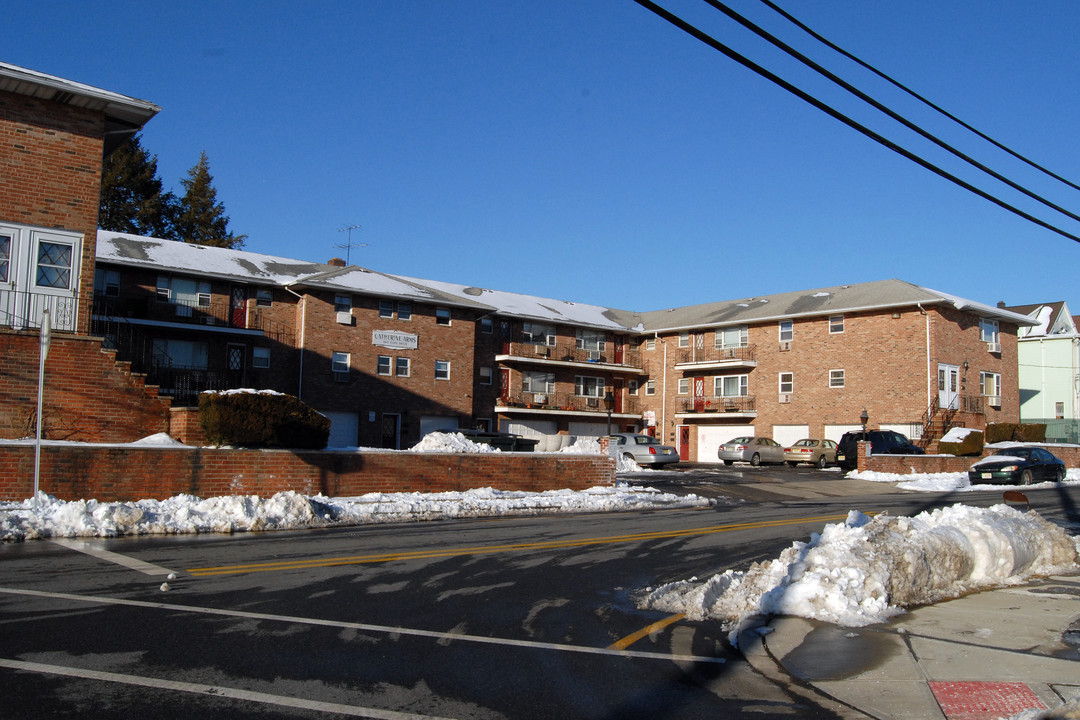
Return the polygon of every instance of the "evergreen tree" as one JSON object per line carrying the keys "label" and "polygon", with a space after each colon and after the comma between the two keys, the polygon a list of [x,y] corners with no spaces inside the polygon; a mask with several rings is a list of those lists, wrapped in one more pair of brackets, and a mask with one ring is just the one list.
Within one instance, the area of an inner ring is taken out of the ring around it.
{"label": "evergreen tree", "polygon": [[106,230],[170,239],[176,239],[173,227],[173,220],[176,210],[176,197],[170,192],[163,191],[163,185],[157,173],[157,156],[150,156],[142,146],[140,135],[136,134],[106,158],[103,165],[99,203],[99,227]]}
{"label": "evergreen tree", "polygon": [[178,239],[191,243],[236,249],[242,248],[246,235],[234,236],[228,229],[229,218],[224,212],[223,204],[216,202],[216,190],[213,186],[213,179],[209,171],[208,161],[204,150],[198,162],[189,172],[189,177],[181,182],[185,191],[180,203],[175,226]]}

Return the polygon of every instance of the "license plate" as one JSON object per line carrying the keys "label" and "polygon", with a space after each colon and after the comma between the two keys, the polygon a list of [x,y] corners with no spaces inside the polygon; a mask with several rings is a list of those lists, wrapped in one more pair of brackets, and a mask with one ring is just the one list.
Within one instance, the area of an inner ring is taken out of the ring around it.
{"label": "license plate", "polygon": [[983,479],[992,479],[992,473],[988,472],[983,472],[980,477]]}
{"label": "license plate", "polygon": [[845,460],[845,455],[840,454],[842,455],[836,455],[836,459],[838,462],[841,461]]}
{"label": "license plate", "polygon": [[663,449],[663,454],[671,454],[674,452],[670,449],[665,449],[664,451]]}

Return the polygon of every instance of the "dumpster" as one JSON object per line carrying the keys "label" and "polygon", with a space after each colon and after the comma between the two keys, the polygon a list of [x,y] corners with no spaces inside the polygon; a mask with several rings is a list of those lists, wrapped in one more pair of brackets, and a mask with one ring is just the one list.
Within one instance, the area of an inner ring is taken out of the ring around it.
{"label": "dumpster", "polygon": [[526,438],[515,434],[491,431],[486,431],[470,429],[460,429],[456,431],[472,442],[487,444],[502,451],[530,452],[534,450],[540,440],[533,438]]}

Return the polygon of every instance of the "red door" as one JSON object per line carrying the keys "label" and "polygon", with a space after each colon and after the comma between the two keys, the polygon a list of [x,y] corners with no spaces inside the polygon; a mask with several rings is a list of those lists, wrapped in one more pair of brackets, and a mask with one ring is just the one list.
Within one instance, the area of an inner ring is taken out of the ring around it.
{"label": "red door", "polygon": [[704,378],[694,378],[693,383],[693,404],[694,412],[699,413],[704,412],[705,407],[704,390]]}
{"label": "red door", "polygon": [[231,290],[230,311],[230,323],[232,327],[241,328],[246,328],[247,313],[246,292],[245,288],[241,286],[236,286]]}
{"label": "red door", "polygon": [[678,449],[680,460],[685,462],[689,461],[690,439],[690,433],[691,427],[687,425],[681,425],[679,428],[679,438]]}
{"label": "red door", "polygon": [[500,397],[504,403],[508,401],[510,396],[510,368],[500,368]]}

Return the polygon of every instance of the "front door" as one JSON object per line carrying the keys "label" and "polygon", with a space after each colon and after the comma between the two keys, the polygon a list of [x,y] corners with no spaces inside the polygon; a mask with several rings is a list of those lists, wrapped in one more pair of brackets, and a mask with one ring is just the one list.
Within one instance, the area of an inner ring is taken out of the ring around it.
{"label": "front door", "polygon": [[233,389],[245,386],[245,365],[246,345],[238,344],[229,343],[226,349],[226,370],[227,376],[226,381],[228,389]]}
{"label": "front door", "polygon": [[959,366],[944,364],[939,364],[938,378],[939,396],[939,404],[942,409],[955,410],[959,408]]}
{"label": "front door", "polygon": [[400,449],[400,414],[396,413],[385,413],[382,415],[381,432],[381,448],[386,449]]}
{"label": "front door", "polygon": [[247,324],[247,294],[246,289],[242,286],[234,286],[231,291],[230,310],[230,323],[232,327],[239,328],[246,328]]}
{"label": "front door", "polygon": [[685,425],[681,425],[679,428],[679,440],[678,449],[680,460],[686,462],[690,460],[690,436],[691,426]]}

